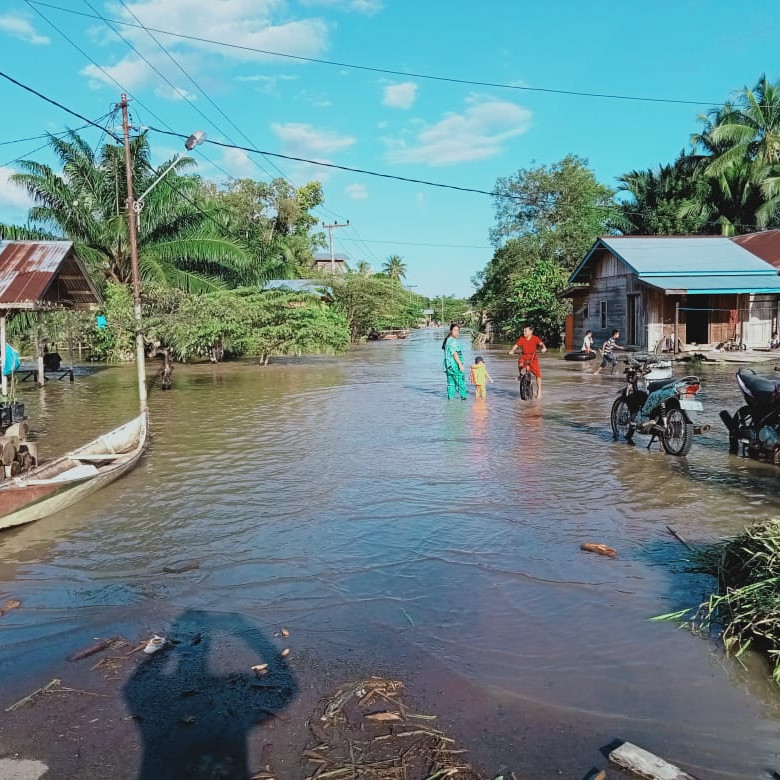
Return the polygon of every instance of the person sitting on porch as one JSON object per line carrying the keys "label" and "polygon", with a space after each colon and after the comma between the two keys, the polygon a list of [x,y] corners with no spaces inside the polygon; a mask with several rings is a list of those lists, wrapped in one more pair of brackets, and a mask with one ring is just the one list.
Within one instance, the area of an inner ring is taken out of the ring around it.
{"label": "person sitting on porch", "polygon": [[778,334],[775,330],[772,335],[769,345],[770,349],[776,349],[780,348],[780,338],[778,338]]}

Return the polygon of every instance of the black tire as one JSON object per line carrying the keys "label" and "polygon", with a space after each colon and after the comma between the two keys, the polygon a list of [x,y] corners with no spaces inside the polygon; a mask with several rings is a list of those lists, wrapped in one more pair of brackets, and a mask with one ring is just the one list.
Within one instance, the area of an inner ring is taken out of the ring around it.
{"label": "black tire", "polygon": [[575,352],[569,352],[564,355],[564,360],[569,361],[588,361],[596,358],[596,353],[594,352],[586,353],[582,351],[577,351]]}
{"label": "black tire", "polygon": [[685,456],[690,450],[693,442],[694,426],[681,409],[673,408],[667,412],[665,428],[661,436],[662,445],[666,453],[679,457]]}
{"label": "black tire", "polygon": [[530,372],[526,371],[520,378],[520,396],[522,400],[531,400],[534,394],[533,383]]}
{"label": "black tire", "polygon": [[630,409],[626,401],[623,397],[619,397],[614,401],[611,411],[610,420],[614,439],[617,441],[622,438],[627,440],[629,428],[632,418]]}

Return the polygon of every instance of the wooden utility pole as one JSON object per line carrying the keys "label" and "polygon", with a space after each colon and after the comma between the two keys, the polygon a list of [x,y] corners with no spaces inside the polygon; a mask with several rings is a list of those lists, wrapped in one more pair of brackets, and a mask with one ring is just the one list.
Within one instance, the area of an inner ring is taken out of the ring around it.
{"label": "wooden utility pole", "polygon": [[344,223],[338,223],[337,221],[331,224],[322,223],[323,228],[327,228],[329,231],[331,272],[335,272],[335,259],[333,243],[333,229],[343,227],[349,226],[349,219]]}
{"label": "wooden utility pole", "polygon": [[142,328],[141,295],[137,240],[137,218],[134,206],[132,157],[130,147],[127,95],[122,93],[120,106],[122,111],[127,189],[126,209],[128,222],[133,290],[134,317],[136,333],[136,355],[138,378],[139,399],[142,411],[147,411],[147,395],[145,357],[145,346]]}

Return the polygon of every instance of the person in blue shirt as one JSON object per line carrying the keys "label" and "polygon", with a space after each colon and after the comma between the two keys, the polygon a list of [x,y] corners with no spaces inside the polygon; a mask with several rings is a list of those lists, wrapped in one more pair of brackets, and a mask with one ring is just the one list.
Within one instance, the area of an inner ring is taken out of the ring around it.
{"label": "person in blue shirt", "polygon": [[462,400],[466,400],[468,396],[466,385],[465,370],[461,346],[458,340],[460,330],[458,323],[452,323],[449,332],[441,347],[444,352],[444,368],[447,379],[447,399],[454,399],[457,392]]}

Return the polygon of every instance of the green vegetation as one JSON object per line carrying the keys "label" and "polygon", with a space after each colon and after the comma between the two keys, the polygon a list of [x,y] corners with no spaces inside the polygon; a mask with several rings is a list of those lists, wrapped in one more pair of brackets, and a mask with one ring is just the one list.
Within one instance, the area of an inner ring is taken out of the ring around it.
{"label": "green vegetation", "polygon": [[583,158],[570,155],[554,165],[520,170],[512,177],[497,180],[496,190],[500,195],[495,202],[496,224],[490,234],[496,251],[484,270],[474,277],[478,290],[472,300],[476,307],[486,311],[493,320],[499,335],[508,338],[518,335],[525,323],[532,324],[542,339],[553,345],[558,343],[566,312],[566,304],[557,298],[569,275],[597,236],[610,232],[617,219],[618,209],[613,199],[615,191],[599,183]]}
{"label": "green vegetation", "polygon": [[735,538],[695,553],[698,569],[717,578],[719,590],[695,608],[660,616],[657,620],[680,620],[697,633],[709,634],[719,626],[722,630],[721,636],[728,653],[738,657],[749,650],[764,651],[768,655],[774,680],[780,683],[780,520],[768,520],[754,525]]}

